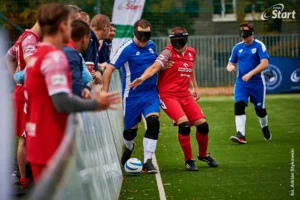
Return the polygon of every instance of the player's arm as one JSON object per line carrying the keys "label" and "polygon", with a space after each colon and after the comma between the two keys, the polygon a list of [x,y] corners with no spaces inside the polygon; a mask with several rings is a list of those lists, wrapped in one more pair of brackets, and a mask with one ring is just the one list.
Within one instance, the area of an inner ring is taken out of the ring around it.
{"label": "player's arm", "polygon": [[192,86],[192,96],[193,96],[195,101],[199,100],[200,98],[200,93],[198,87],[197,81],[196,79],[195,70],[193,70],[191,74],[190,82]]}
{"label": "player's arm", "polygon": [[112,74],[115,69],[120,69],[124,64],[124,63],[128,61],[128,56],[129,52],[127,48],[122,46],[118,50],[111,61],[110,64],[108,64],[105,70],[103,77],[103,83],[102,81],[103,87],[103,91],[108,92],[111,79]]}
{"label": "player's arm", "polygon": [[13,48],[15,47],[13,47],[6,53],[5,58],[6,64],[8,68],[9,74],[10,74],[12,78],[14,78],[14,74],[17,68],[17,63],[16,56],[11,53],[12,51],[13,53]]}
{"label": "player's arm", "polygon": [[106,68],[106,69],[104,73],[103,80],[102,85],[103,83],[103,91],[108,92],[111,79],[111,78],[113,71],[115,71],[116,68],[113,65],[109,64]]}
{"label": "player's arm", "polygon": [[237,52],[237,48],[235,45],[232,50],[231,57],[230,55],[229,61],[227,65],[227,71],[230,72],[236,71],[237,61],[238,61]]}
{"label": "player's arm", "polygon": [[165,49],[157,58],[155,62],[149,67],[148,67],[140,77],[135,79],[132,83],[129,84],[129,87],[134,89],[139,85],[140,85],[147,79],[151,77],[155,74],[160,70],[166,67],[167,69],[168,62],[170,59],[172,55],[171,51],[167,49]]}
{"label": "player's arm", "polygon": [[[90,111],[99,110],[103,110],[109,108],[114,108],[113,105],[121,102],[118,92],[110,93],[103,92],[97,91],[95,93],[94,99],[88,100],[81,99],[80,97],[71,94],[68,84],[68,79],[69,67],[68,62],[66,59],[61,52],[55,52],[48,56],[43,62],[41,68],[41,73],[44,75],[49,95],[51,98],[54,106],[58,112],[68,113],[73,112]],[[62,54],[59,58],[57,58],[60,53]]]}

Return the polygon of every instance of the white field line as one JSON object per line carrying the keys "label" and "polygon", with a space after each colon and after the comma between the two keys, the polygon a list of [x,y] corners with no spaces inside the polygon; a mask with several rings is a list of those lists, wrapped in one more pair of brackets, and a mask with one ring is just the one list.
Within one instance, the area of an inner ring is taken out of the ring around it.
{"label": "white field line", "polygon": [[[157,185],[159,193],[159,196],[160,200],[166,200],[166,196],[162,181],[159,168],[155,154],[154,152],[152,159],[153,165],[157,168],[158,172],[158,173],[155,174]],[[147,124],[145,119],[143,115],[142,114],[142,118],[144,125],[145,129],[147,129]]]}

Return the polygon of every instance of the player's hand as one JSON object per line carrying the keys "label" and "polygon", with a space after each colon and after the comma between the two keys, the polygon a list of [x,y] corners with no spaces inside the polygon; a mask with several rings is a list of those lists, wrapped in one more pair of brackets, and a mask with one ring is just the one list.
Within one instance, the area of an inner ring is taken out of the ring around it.
{"label": "player's hand", "polygon": [[95,79],[97,84],[100,84],[102,80],[102,76],[101,72],[97,71],[95,73]]}
{"label": "player's hand", "polygon": [[100,92],[101,90],[101,88],[97,88],[95,92],[95,94],[94,98],[98,103],[98,110],[104,110],[109,109],[116,110],[119,108],[115,105],[121,103],[121,99],[120,94],[119,92],[103,92],[105,91]]}
{"label": "player's hand", "polygon": [[199,100],[200,98],[200,92],[198,88],[195,89],[194,87],[192,91],[192,96],[193,96],[195,101]]}
{"label": "player's hand", "polygon": [[245,74],[242,78],[242,80],[246,82],[252,78],[252,74],[250,73]]}
{"label": "player's hand", "polygon": [[234,65],[230,64],[227,66],[227,71],[230,72],[236,71],[236,67]]}
{"label": "player's hand", "polygon": [[172,67],[174,63],[174,61],[169,61],[164,65],[165,66],[161,68],[161,70],[165,70],[171,68],[172,68]]}
{"label": "player's hand", "polygon": [[109,63],[105,62],[100,64],[99,62],[98,65],[98,69],[105,70],[108,64]]}
{"label": "player's hand", "polygon": [[133,82],[128,85],[130,87],[128,88],[133,88],[133,90],[137,88],[136,87],[142,84],[144,80],[140,77],[138,78],[136,78]]}
{"label": "player's hand", "polygon": [[85,87],[82,91],[82,92],[81,96],[85,99],[90,99],[91,98],[91,94],[89,90],[86,88]]}

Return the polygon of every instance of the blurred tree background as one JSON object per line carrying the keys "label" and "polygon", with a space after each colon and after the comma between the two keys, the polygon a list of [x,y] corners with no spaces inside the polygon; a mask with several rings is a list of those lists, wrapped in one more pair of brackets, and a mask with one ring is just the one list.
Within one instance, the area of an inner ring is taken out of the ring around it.
{"label": "blurred tree background", "polygon": [[[166,36],[172,27],[177,26],[181,26],[187,29],[190,35],[230,35],[237,34],[238,24],[246,18],[253,17],[251,20],[254,24],[259,34],[273,34],[300,33],[300,0],[282,0],[279,2],[285,5],[284,11],[289,11],[296,10],[297,16],[297,20],[284,21],[280,19],[263,21],[259,19],[255,18],[265,10],[278,2],[274,0],[184,0],[146,0],[146,2],[142,18],[149,20],[153,27],[153,36]],[[9,30],[10,40],[14,41],[21,33],[25,28],[29,28],[35,23],[37,11],[40,5],[51,2],[57,2],[70,4],[74,4],[78,6],[89,14],[91,18],[98,13],[106,14],[111,20],[114,0],[87,0],[85,1],[79,0],[12,0],[6,1],[2,0],[0,6],[0,24]],[[214,21],[213,16],[222,16],[219,21]],[[237,17],[233,20],[230,18],[232,14]]]}

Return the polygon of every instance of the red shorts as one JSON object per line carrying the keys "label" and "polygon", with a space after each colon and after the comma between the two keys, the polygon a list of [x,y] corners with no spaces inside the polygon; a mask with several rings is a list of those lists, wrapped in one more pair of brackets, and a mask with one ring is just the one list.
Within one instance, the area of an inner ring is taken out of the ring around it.
{"label": "red shorts", "polygon": [[33,178],[35,183],[37,183],[38,180],[43,171],[45,170],[46,166],[47,165],[38,164],[34,163],[30,163],[30,165],[32,172]]}
{"label": "red shorts", "polygon": [[165,112],[173,121],[177,122],[181,117],[186,116],[191,124],[192,123],[197,120],[205,117],[200,107],[197,103],[193,98],[192,96],[181,98],[183,97],[179,97],[168,95],[160,95],[161,107]]}
{"label": "red shorts", "polygon": [[26,116],[25,109],[26,111],[25,103],[26,105],[25,101],[19,101],[15,99],[13,99],[14,107],[14,123],[15,135],[19,137],[26,137],[25,130],[26,120]]}

